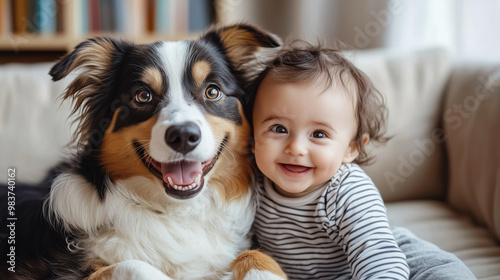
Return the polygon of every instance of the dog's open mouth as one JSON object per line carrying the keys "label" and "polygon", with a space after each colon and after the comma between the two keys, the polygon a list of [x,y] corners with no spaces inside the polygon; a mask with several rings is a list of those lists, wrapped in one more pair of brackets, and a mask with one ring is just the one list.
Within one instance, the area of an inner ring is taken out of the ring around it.
{"label": "dog's open mouth", "polygon": [[161,163],[153,159],[139,142],[133,141],[138,155],[150,172],[163,181],[165,192],[170,196],[179,199],[187,199],[195,197],[202,189],[205,182],[204,178],[215,164],[220,154],[223,147],[227,141],[227,137],[225,137],[221,143],[214,157],[206,161],[182,161]]}

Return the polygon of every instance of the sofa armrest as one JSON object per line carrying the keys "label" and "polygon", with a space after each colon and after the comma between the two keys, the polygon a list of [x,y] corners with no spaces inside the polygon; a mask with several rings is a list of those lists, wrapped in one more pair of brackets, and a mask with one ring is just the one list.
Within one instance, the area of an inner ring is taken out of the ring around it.
{"label": "sofa armrest", "polygon": [[446,97],[443,118],[443,124],[446,135],[446,143],[449,165],[449,182],[448,199],[452,206],[461,211],[470,215],[479,223],[486,226],[500,241],[500,64],[470,64],[463,63],[456,65],[452,73]]}

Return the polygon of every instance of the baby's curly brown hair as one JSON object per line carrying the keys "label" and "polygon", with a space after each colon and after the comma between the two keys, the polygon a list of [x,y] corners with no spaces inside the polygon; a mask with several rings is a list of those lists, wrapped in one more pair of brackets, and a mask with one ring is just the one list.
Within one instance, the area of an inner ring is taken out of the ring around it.
{"label": "baby's curly brown hair", "polygon": [[296,40],[284,46],[274,59],[265,64],[265,69],[254,81],[249,88],[245,108],[247,118],[252,126],[252,113],[257,91],[260,84],[267,75],[272,75],[273,80],[280,83],[291,83],[318,82],[324,83],[326,89],[334,85],[335,81],[340,81],[345,90],[349,94],[356,94],[356,101],[355,113],[358,126],[354,141],[359,154],[354,162],[358,164],[371,164],[374,157],[369,157],[363,144],[364,135],[368,136],[371,142],[385,143],[390,138],[384,136],[387,116],[388,113],[384,97],[373,85],[367,75],[348,60],[338,50],[321,47],[318,43],[316,46],[301,40]]}

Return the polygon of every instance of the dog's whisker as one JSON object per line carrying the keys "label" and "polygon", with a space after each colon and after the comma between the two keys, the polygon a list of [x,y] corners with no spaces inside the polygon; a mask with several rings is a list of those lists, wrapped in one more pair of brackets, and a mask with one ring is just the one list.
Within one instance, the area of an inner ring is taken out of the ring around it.
{"label": "dog's whisker", "polygon": [[[133,146],[133,150],[137,153],[135,154],[142,154],[141,159],[142,160],[146,159],[150,156],[145,153],[142,153],[141,150],[143,150],[144,151],[147,146],[149,149],[149,142],[145,142],[147,143],[146,145],[142,145],[142,147],[137,147],[132,143],[127,143],[122,146],[119,153],[117,154],[116,155],[116,156],[120,156],[127,155],[129,151],[128,147]],[[144,142],[147,141],[149,140],[144,140]]]}
{"label": "dog's whisker", "polygon": [[141,153],[141,159],[147,161],[148,158],[152,158],[151,157],[146,151],[147,148],[149,148],[149,142],[139,147],[134,147],[137,152],[139,152],[140,155]]}
{"label": "dog's whisker", "polygon": [[153,158],[147,153],[146,154],[146,149],[149,149],[150,144],[148,143],[150,142],[145,142],[147,143],[143,144],[139,147],[134,147],[134,148],[141,156],[141,160],[146,163],[147,168],[150,168],[152,164],[152,161],[149,159]]}
{"label": "dog's whisker", "polygon": [[[226,143],[222,143],[224,144],[219,148],[221,149],[220,152],[222,152],[222,148],[223,149],[227,150],[230,155],[231,155],[233,163],[237,162],[236,161],[236,158],[234,154],[230,148]],[[225,153],[220,153],[223,154],[225,158],[229,161],[231,161]]]}

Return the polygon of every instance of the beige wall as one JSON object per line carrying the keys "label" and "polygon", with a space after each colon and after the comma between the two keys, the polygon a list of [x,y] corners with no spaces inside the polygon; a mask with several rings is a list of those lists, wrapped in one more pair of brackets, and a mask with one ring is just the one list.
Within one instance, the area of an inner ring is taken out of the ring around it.
{"label": "beige wall", "polygon": [[225,23],[245,22],[257,25],[278,35],[283,38],[290,36],[315,42],[319,39],[328,45],[350,49],[358,49],[375,48],[381,46],[385,35],[387,24],[391,16],[390,8],[394,1],[386,0],[369,1],[361,0],[337,0],[240,0],[217,0],[218,22]]}

